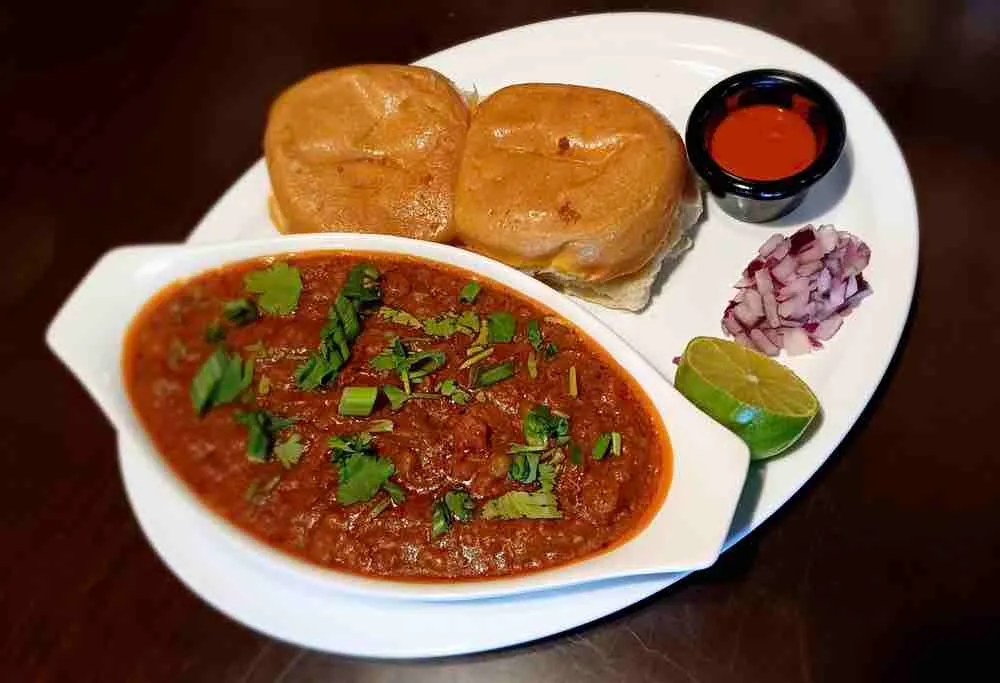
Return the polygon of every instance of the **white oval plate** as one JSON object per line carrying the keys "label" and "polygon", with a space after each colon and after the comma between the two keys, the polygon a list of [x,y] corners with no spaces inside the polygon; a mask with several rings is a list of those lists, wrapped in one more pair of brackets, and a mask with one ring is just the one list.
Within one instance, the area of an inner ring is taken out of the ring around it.
{"label": "white oval plate", "polygon": [[[918,236],[916,203],[906,165],[889,129],[865,95],[843,75],[810,53],[769,34],[732,23],[685,15],[638,13],[587,16],[534,24],[478,39],[426,58],[419,63],[442,71],[461,87],[487,94],[511,82],[556,81],[612,88],[643,99],[664,113],[682,132],[690,110],[702,92],[730,73],[763,66],[787,68],[814,78],[832,93],[845,113],[849,138],[844,160],[779,227],[736,223],[708,201],[706,221],[698,229],[694,248],[676,266],[649,308],[639,316],[592,306],[592,311],[669,378],[674,374],[671,360],[693,335],[718,334],[721,312],[744,265],[763,241],[776,231],[788,232],[805,222],[831,222],[860,236],[872,246],[873,258],[865,276],[876,290],[821,353],[786,360],[818,394],[825,412],[806,442],[786,456],[752,469],[727,542],[730,546],[760,524],[797,491],[834,451],[869,401],[893,355],[908,313],[917,270]],[[612,581],[519,597],[455,603],[419,603],[364,599],[327,594],[322,601],[236,560],[232,553],[186,531],[183,503],[154,490],[155,474],[137,458],[129,458],[122,468],[128,494],[143,529],[162,558],[193,591],[234,619],[275,637],[320,650],[370,657],[425,657],[474,652],[524,642],[572,628],[625,607],[681,579],[679,574]],[[191,235],[194,242],[228,241],[274,235],[266,210],[268,182],[263,162],[257,163],[229,190]],[[162,507],[153,515],[148,503],[153,496],[176,517],[168,524]]]}

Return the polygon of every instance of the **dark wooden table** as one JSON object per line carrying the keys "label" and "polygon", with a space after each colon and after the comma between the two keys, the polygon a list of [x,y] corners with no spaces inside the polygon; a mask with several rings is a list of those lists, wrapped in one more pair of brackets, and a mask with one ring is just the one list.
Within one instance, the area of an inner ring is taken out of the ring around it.
{"label": "dark wooden table", "polygon": [[42,346],[43,327],[75,283],[103,251],[123,243],[182,240],[222,190],[258,157],[265,109],[277,91],[313,70],[357,61],[408,61],[473,37],[527,22],[574,13],[638,8],[630,3],[547,0],[496,2],[246,2],[219,0],[111,7],[19,1],[0,8],[0,281],[4,475],[0,479],[0,678],[7,681],[576,681],[766,681],[985,680],[1000,632],[1000,472],[997,439],[1000,258],[1000,221],[995,213],[1000,171],[996,115],[1000,100],[1000,4],[990,0],[887,2],[839,0],[804,3],[756,0],[642,4],[646,9],[676,9],[746,22],[792,40],[833,63],[869,93],[898,136],[917,184],[922,228],[922,269],[910,325],[895,364],[863,419],[821,473],[777,516],[712,568],[609,619],[539,643],[495,653],[420,663],[384,663],[327,656],[269,640],[217,614],[185,589],[157,559],[140,533],[123,496],[112,431],[82,389]]}

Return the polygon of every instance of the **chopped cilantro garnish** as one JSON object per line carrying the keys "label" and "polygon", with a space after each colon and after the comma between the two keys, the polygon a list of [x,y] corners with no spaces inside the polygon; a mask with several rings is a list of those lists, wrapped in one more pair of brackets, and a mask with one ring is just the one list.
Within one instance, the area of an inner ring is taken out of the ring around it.
{"label": "chopped cilantro garnish", "polygon": [[354,454],[374,454],[374,438],[370,432],[361,432],[356,434],[330,437],[327,442],[332,452],[331,456],[331,460],[336,464]]}
{"label": "chopped cilantro garnish", "polygon": [[451,523],[447,507],[442,501],[435,501],[432,506],[431,529],[431,538],[434,539],[444,534],[450,529]]}
{"label": "chopped cilantro garnish", "polygon": [[301,458],[304,448],[301,442],[301,436],[297,433],[293,433],[289,438],[274,447],[274,454],[277,460],[288,470],[298,463]]}
{"label": "chopped cilantro garnish", "polygon": [[258,295],[257,303],[264,312],[273,315],[287,315],[292,313],[297,306],[302,287],[302,283],[299,269],[291,266],[284,262],[276,262],[267,269],[250,272],[245,278],[245,287],[247,291]]}
{"label": "chopped cilantro garnish", "polygon": [[377,268],[371,264],[364,263],[354,266],[349,273],[344,286],[341,291],[343,295],[353,300],[362,307],[378,303],[382,297],[382,292],[378,280],[380,274]]}
{"label": "chopped cilantro garnish", "polygon": [[471,381],[471,385],[475,388],[482,388],[512,377],[516,372],[513,359],[497,364],[473,373],[476,377]]}
{"label": "chopped cilantro garnish", "polygon": [[377,312],[378,316],[383,319],[396,324],[407,326],[422,330],[423,326],[420,320],[406,311],[392,308],[385,306],[381,306]]}
{"label": "chopped cilantro garnish", "polygon": [[249,387],[252,381],[254,366],[254,360],[243,361],[238,353],[227,355],[223,349],[219,348],[205,361],[194,377],[190,389],[190,393],[194,410],[197,415],[202,415],[211,408],[232,402],[245,390]]}
{"label": "chopped cilantro garnish", "polygon": [[296,419],[282,418],[262,410],[246,412],[239,411],[234,414],[234,419],[239,423],[247,427],[248,431],[246,452],[249,460],[262,463],[269,461],[275,436],[279,432],[295,423]]}
{"label": "chopped cilantro garnish", "polygon": [[526,484],[530,484],[536,481],[538,477],[539,463],[540,453],[524,453],[522,452],[515,455],[511,462],[508,475],[511,480]]}
{"label": "chopped cilantro garnish", "polygon": [[389,496],[392,502],[398,505],[405,501],[406,498],[405,493],[400,485],[390,480],[387,480],[382,487]]}
{"label": "chopped cilantro garnish", "polygon": [[402,381],[405,393],[409,393],[411,380],[417,381],[443,367],[448,357],[444,352],[436,351],[430,351],[411,354],[397,336],[392,340],[387,348],[368,362],[372,367],[382,370],[394,370],[398,372]]}
{"label": "chopped cilantro garnish", "polygon": [[557,445],[563,445],[569,441],[569,419],[564,415],[553,413],[548,406],[540,404],[531,409],[525,416],[523,422],[523,431],[528,444],[534,446],[544,446],[548,444],[550,438],[554,439]]}
{"label": "chopped cilantro garnish", "polygon": [[473,281],[466,284],[460,291],[459,298],[460,303],[473,304],[481,289],[481,287],[479,283]]}
{"label": "chopped cilantro garnish", "polygon": [[360,334],[361,326],[358,311],[379,300],[381,293],[377,280],[378,272],[373,266],[360,265],[351,270],[347,282],[328,311],[328,319],[320,333],[320,343],[318,350],[311,352],[308,358],[295,369],[294,378],[299,389],[308,391],[329,385],[350,356],[350,346]]}
{"label": "chopped cilantro garnish", "polygon": [[476,505],[467,491],[456,489],[446,493],[443,499],[434,502],[432,506],[431,531],[432,539],[436,538],[448,531],[454,522],[467,522],[471,520]]}
{"label": "chopped cilantro garnish", "polygon": [[389,459],[362,453],[355,453],[346,457],[339,465],[339,480],[336,497],[338,503],[345,506],[369,500],[377,493],[388,480],[395,470],[394,466]]}
{"label": "chopped cilantro garnish", "polygon": [[470,394],[459,386],[456,380],[452,379],[446,379],[437,386],[437,390],[444,396],[448,398],[454,403],[458,405],[466,405],[471,398]]}
{"label": "chopped cilantro garnish", "polygon": [[441,397],[439,394],[414,392],[408,393],[392,385],[383,385],[382,390],[386,397],[390,402],[390,406],[393,411],[399,410],[408,401],[412,399],[437,399]]}
{"label": "chopped cilantro garnish", "polygon": [[488,321],[489,339],[490,343],[507,342],[512,341],[516,330],[516,323],[512,314],[507,311],[497,311],[489,314]]}
{"label": "chopped cilantro garnish", "polygon": [[460,365],[460,369],[466,369],[491,356],[495,352],[495,348],[491,347],[475,353]]}
{"label": "chopped cilantro garnish", "polygon": [[553,491],[547,491],[527,492],[523,491],[512,491],[486,502],[482,507],[481,516],[485,519],[558,519],[562,516],[558,508],[558,501]]}
{"label": "chopped cilantro garnish", "polygon": [[224,341],[226,334],[226,328],[218,321],[212,321],[206,328],[204,337],[206,342],[210,344],[217,344]]}
{"label": "chopped cilantro garnish", "polygon": [[543,340],[539,322],[535,319],[528,321],[526,334],[529,342],[535,351],[540,351],[542,346]]}
{"label": "chopped cilantro garnish", "polygon": [[444,498],[445,505],[452,520],[463,522],[471,521],[475,507],[475,504],[470,494],[463,490],[452,490],[447,493]]}
{"label": "chopped cilantro garnish", "polygon": [[258,318],[258,312],[256,307],[250,300],[243,298],[228,301],[223,304],[222,315],[228,321],[241,326],[252,322]]}
{"label": "chopped cilantro garnish", "polygon": [[532,379],[536,379],[538,374],[537,363],[537,356],[535,351],[530,351],[528,355],[527,363],[527,367],[529,375]]}
{"label": "chopped cilantro garnish", "polygon": [[611,433],[606,433],[601,434],[596,441],[592,451],[592,457],[596,460],[601,460],[607,455],[612,438]]}
{"label": "chopped cilantro garnish", "polygon": [[575,366],[571,366],[568,375],[568,393],[573,398],[578,398],[578,391],[577,372]]}
{"label": "chopped cilantro garnish", "polygon": [[622,438],[621,433],[617,432],[611,432],[611,451],[614,456],[620,456],[622,452]]}
{"label": "chopped cilantro garnish", "polygon": [[551,462],[544,462],[538,465],[538,480],[541,486],[541,491],[547,493],[553,491],[557,474],[557,468],[555,463]]}

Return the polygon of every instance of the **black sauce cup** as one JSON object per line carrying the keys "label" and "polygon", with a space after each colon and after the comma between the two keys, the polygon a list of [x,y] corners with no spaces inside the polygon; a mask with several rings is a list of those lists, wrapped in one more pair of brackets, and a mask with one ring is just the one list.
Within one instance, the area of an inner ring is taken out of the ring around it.
{"label": "black sauce cup", "polygon": [[[831,95],[815,81],[795,73],[774,69],[759,69],[735,74],[715,85],[699,99],[688,120],[685,136],[688,155],[693,167],[705,182],[721,208],[728,214],[742,221],[758,223],[774,220],[788,213],[801,203],[810,188],[831,170],[842,154],[846,135],[843,114]],[[749,106],[762,104],[779,106],[800,111],[812,129],[817,141],[818,154],[812,163],[802,171],[779,180],[753,180],[734,175],[723,168],[712,158],[709,149],[712,137],[717,127],[730,112]]]}

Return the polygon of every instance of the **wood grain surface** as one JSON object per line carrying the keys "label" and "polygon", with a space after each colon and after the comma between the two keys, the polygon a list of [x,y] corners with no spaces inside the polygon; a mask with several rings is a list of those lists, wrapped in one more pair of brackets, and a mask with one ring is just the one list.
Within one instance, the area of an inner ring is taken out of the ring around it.
{"label": "wood grain surface", "polygon": [[[1000,102],[1000,4],[992,0],[888,2],[821,0],[806,3],[765,0],[624,3],[570,0],[301,2],[225,1],[61,5],[13,0],[0,8],[0,288],[4,475],[0,479],[0,678],[6,681],[404,682],[589,681],[745,682],[952,681],[986,680],[1000,629],[1000,472],[995,434],[998,390],[1000,227],[996,212],[1000,170],[996,115]],[[614,9],[680,10],[744,22],[791,40],[834,64],[872,96],[902,144],[916,184],[921,218],[921,273],[910,323],[892,368],[864,417],[821,473],[781,512],[712,568],[600,622],[540,642],[499,652],[436,661],[384,663],[323,655],[270,640],[232,622],[189,593],[155,556],[136,525],[122,491],[112,429],[81,388],[42,345],[43,330],[58,305],[102,251],[126,243],[182,240],[218,196],[258,157],[265,110],[276,92],[311,71],[359,61],[407,62],[469,38],[540,19]]]}

